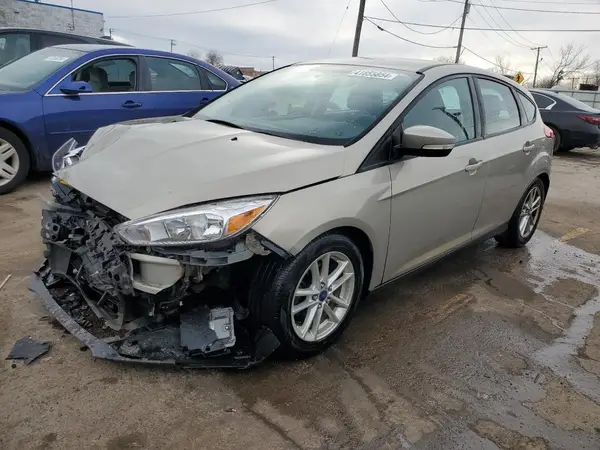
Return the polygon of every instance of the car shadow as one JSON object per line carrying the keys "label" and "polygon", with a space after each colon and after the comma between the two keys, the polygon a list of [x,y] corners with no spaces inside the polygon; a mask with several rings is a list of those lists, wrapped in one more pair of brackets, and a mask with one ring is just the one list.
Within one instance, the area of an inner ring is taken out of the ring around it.
{"label": "car shadow", "polygon": [[577,148],[566,152],[556,152],[555,157],[564,159],[584,161],[593,162],[600,162],[600,149],[581,148]]}

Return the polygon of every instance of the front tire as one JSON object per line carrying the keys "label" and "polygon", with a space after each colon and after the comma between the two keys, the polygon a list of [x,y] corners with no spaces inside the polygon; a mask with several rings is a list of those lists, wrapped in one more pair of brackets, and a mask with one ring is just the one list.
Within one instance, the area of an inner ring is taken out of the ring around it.
{"label": "front tire", "polygon": [[511,248],[519,248],[525,246],[529,241],[535,232],[539,223],[545,200],[546,193],[544,184],[541,179],[537,178],[533,184],[529,187],[519,202],[509,222],[508,228],[503,234],[494,237],[500,246]]}
{"label": "front tire", "polygon": [[9,130],[0,127],[0,195],[9,193],[24,181],[29,172],[30,166],[30,157],[27,149],[21,139]]}
{"label": "front tire", "polygon": [[275,257],[266,261],[257,271],[250,292],[250,308],[260,324],[271,329],[281,343],[282,356],[302,357],[322,352],[340,336],[349,323],[361,296],[364,279],[364,268],[362,256],[356,245],[346,235],[331,233],[320,237],[311,242],[295,257],[283,261]]}

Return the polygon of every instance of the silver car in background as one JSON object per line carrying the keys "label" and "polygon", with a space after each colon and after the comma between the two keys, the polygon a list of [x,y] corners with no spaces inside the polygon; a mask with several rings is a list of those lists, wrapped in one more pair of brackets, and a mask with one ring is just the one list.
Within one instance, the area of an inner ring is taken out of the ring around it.
{"label": "silver car in background", "polygon": [[417,61],[358,58],[297,64],[269,73],[220,97],[192,116],[116,125],[98,130],[85,149],[70,148],[60,154],[52,188],[55,199],[44,208],[42,235],[47,246],[46,259],[31,287],[65,327],[91,348],[93,355],[108,359],[209,367],[249,367],[278,349],[286,355],[308,355],[324,350],[344,331],[364,294],[477,240],[493,237],[504,247],[525,246],[537,228],[550,181],[552,134],[543,123],[530,94],[513,81],[473,67]]}

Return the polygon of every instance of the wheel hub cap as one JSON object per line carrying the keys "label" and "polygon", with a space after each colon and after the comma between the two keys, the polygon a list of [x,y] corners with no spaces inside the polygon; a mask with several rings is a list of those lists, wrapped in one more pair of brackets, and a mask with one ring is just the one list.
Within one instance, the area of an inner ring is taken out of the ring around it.
{"label": "wheel hub cap", "polygon": [[542,203],[542,194],[540,190],[537,186],[533,186],[529,191],[523,204],[520,216],[519,227],[519,231],[522,238],[528,238],[533,232],[539,220]]}
{"label": "wheel hub cap", "polygon": [[16,176],[20,166],[19,157],[15,148],[11,144],[0,138],[0,186],[7,184]]}
{"label": "wheel hub cap", "polygon": [[349,258],[341,252],[328,252],[311,263],[302,276],[293,295],[291,313],[291,319],[294,331],[298,337],[307,342],[316,342],[324,339],[336,330],[343,321],[351,306],[354,292],[355,277],[355,269]]}

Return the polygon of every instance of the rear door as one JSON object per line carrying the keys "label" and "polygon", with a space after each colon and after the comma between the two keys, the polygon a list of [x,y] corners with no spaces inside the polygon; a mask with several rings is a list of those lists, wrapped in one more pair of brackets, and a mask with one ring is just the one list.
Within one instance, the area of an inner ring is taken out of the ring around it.
{"label": "rear door", "polygon": [[146,78],[143,82],[144,102],[151,117],[158,117],[176,115],[181,115],[208,102],[227,89],[227,83],[215,74],[193,63],[180,59],[157,56],[146,56],[142,59],[145,66]]}
{"label": "rear door", "polygon": [[[143,95],[138,91],[138,56],[127,55],[123,56],[109,56],[93,60],[71,73],[44,96],[43,105],[48,145],[52,152],[70,138],[75,138],[81,145],[85,144],[97,129],[107,125],[148,116],[147,107],[144,103]],[[79,95],[65,95],[60,91],[61,83],[69,79],[76,81],[86,81],[92,86],[93,92]]]}
{"label": "rear door", "polygon": [[457,144],[449,156],[440,158],[405,157],[390,166],[392,185],[392,207],[389,246],[384,281],[388,281],[430,261],[469,241],[478,216],[484,192],[488,169],[485,145],[479,137],[478,114],[475,108],[473,83],[468,76],[458,76],[444,79],[430,87],[408,109],[402,121],[402,130],[414,125],[430,125],[446,131],[455,136]]}
{"label": "rear door", "polygon": [[489,174],[481,211],[473,233],[477,236],[491,232],[509,221],[523,193],[532,177],[531,173],[533,162],[539,148],[540,141],[545,135],[540,121],[537,121],[537,109],[529,98],[508,84],[494,78],[476,77],[481,106],[485,147],[484,151],[485,157],[489,162]]}

